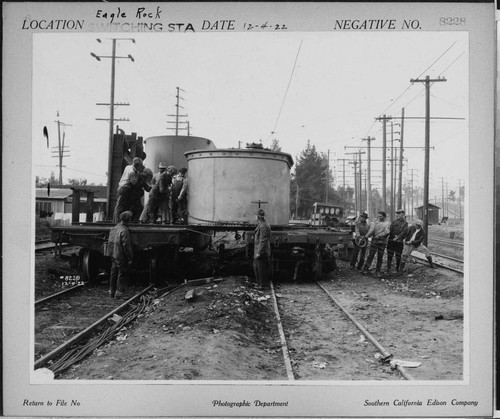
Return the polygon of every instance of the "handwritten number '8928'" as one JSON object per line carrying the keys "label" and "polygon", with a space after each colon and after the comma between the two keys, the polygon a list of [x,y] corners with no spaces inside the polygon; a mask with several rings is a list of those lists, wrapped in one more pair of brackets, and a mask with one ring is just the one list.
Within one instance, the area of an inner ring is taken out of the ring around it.
{"label": "handwritten number '8928'", "polygon": [[458,18],[460,17],[441,17],[440,20],[440,25],[465,25],[466,23],[466,18],[464,17]]}

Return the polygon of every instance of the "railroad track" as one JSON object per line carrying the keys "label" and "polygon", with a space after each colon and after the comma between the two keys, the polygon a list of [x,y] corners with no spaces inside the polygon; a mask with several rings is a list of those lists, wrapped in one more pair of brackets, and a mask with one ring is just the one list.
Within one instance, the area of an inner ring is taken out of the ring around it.
{"label": "railroad track", "polygon": [[[280,337],[283,356],[288,380],[307,379],[335,379],[342,380],[367,379],[386,380],[413,379],[399,360],[393,360],[393,356],[367,329],[353,313],[344,307],[321,282],[306,284],[280,284],[276,293],[273,285],[271,291]],[[303,317],[315,320],[310,323],[301,323],[300,316],[306,309],[313,313]],[[352,364],[366,366],[365,370],[352,371]],[[349,364],[344,363],[343,356],[349,357]],[[325,330],[331,330],[328,335],[321,334]],[[314,341],[314,347],[309,346]],[[311,359],[311,353],[315,354]]]}
{"label": "railroad track", "polygon": [[[63,295],[67,296],[67,293],[57,293],[36,302],[38,308],[44,306],[49,318],[43,319],[40,310],[36,317],[35,334],[36,344],[42,344],[44,340],[50,339],[52,344],[59,345],[43,355],[39,353],[34,365],[35,369],[46,367],[53,371],[57,375],[85,357],[98,347],[106,342],[124,326],[132,321],[148,307],[154,298],[150,293],[155,285],[149,285],[148,287],[141,289],[125,301],[121,300],[109,299],[106,289],[93,288],[93,292],[89,292],[86,301],[73,295],[68,297],[69,299],[62,302],[53,300]],[[73,304],[92,304],[91,311],[93,316],[82,316],[79,309],[77,314],[78,318],[71,315]],[[89,337],[93,337],[85,344],[76,346]],[[73,291],[82,286],[77,286],[70,289]],[[112,326],[106,327],[109,322]],[[68,334],[72,335],[68,340]]]}
{"label": "railroad track", "polygon": [[53,294],[43,297],[38,300],[35,301],[35,307],[37,308],[48,302],[73,292],[76,290],[82,289],[85,285],[83,282],[82,284],[78,284],[67,288]]}
{"label": "railroad track", "polygon": [[[435,266],[455,272],[462,274],[464,273],[463,268],[463,260],[432,252],[431,254],[452,263],[462,265],[461,269],[455,266],[452,266],[449,264],[442,263],[438,260],[434,260],[433,263]],[[416,255],[414,252],[410,257],[411,257],[413,261],[426,265],[430,264],[425,257]]]}
{"label": "railroad track", "polygon": [[463,241],[452,240],[440,239],[442,238],[429,237],[429,240],[437,243],[455,246],[464,247],[464,245]]}

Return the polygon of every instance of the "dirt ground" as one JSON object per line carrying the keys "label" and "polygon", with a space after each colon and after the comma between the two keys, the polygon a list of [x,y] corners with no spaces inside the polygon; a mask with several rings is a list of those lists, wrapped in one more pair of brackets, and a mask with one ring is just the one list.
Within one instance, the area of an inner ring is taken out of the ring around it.
{"label": "dirt ground", "polygon": [[[140,318],[118,332],[112,339],[95,350],[93,354],[68,369],[56,378],[67,380],[286,380],[287,376],[270,292],[255,291],[249,284],[248,265],[244,276],[233,273],[238,270],[230,264],[214,276],[220,281],[178,288],[171,293],[158,295]],[[396,359],[419,363],[418,367],[405,369],[415,380],[460,380],[463,376],[463,277],[459,274],[409,262],[407,274],[379,279],[350,270],[346,261],[339,261],[339,272],[328,276],[322,284],[379,342]],[[276,284],[277,299],[288,342],[292,366],[297,380],[402,380],[389,364],[379,362],[380,351],[367,340],[313,282],[281,282]],[[55,275],[50,271],[59,261],[50,256],[36,258],[36,293],[42,293],[41,288],[57,288]],[[102,299],[108,298],[105,283],[95,286]],[[194,290],[195,298],[186,300],[186,292]]]}

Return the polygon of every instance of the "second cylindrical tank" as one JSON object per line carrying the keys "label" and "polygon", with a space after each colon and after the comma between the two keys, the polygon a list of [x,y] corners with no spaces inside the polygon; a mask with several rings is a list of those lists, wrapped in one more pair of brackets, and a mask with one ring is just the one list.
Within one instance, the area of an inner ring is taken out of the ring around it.
{"label": "second cylindrical tank", "polygon": [[187,162],[184,153],[189,150],[208,149],[216,148],[212,141],[207,138],[192,136],[161,135],[163,136],[155,136],[146,138],[145,142],[145,149],[147,156],[144,162],[146,168],[150,168],[155,174],[158,170],[158,163],[165,162],[168,166],[173,165],[179,169],[186,166]]}
{"label": "second cylindrical tank", "polygon": [[261,149],[215,149],[190,151],[185,153],[188,163],[188,173],[189,185],[188,200],[189,224],[201,224],[209,222],[255,222],[255,213],[260,206],[266,213],[266,219],[270,224],[281,225],[288,224],[290,207],[290,170],[294,160],[289,154]]}

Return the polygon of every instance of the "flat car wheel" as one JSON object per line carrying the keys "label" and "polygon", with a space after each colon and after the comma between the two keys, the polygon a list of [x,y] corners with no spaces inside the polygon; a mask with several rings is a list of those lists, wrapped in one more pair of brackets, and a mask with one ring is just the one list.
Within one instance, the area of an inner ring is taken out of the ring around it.
{"label": "flat car wheel", "polygon": [[82,267],[84,278],[87,281],[91,282],[96,280],[99,271],[100,257],[100,253],[94,250],[88,249],[84,249],[82,259]]}

